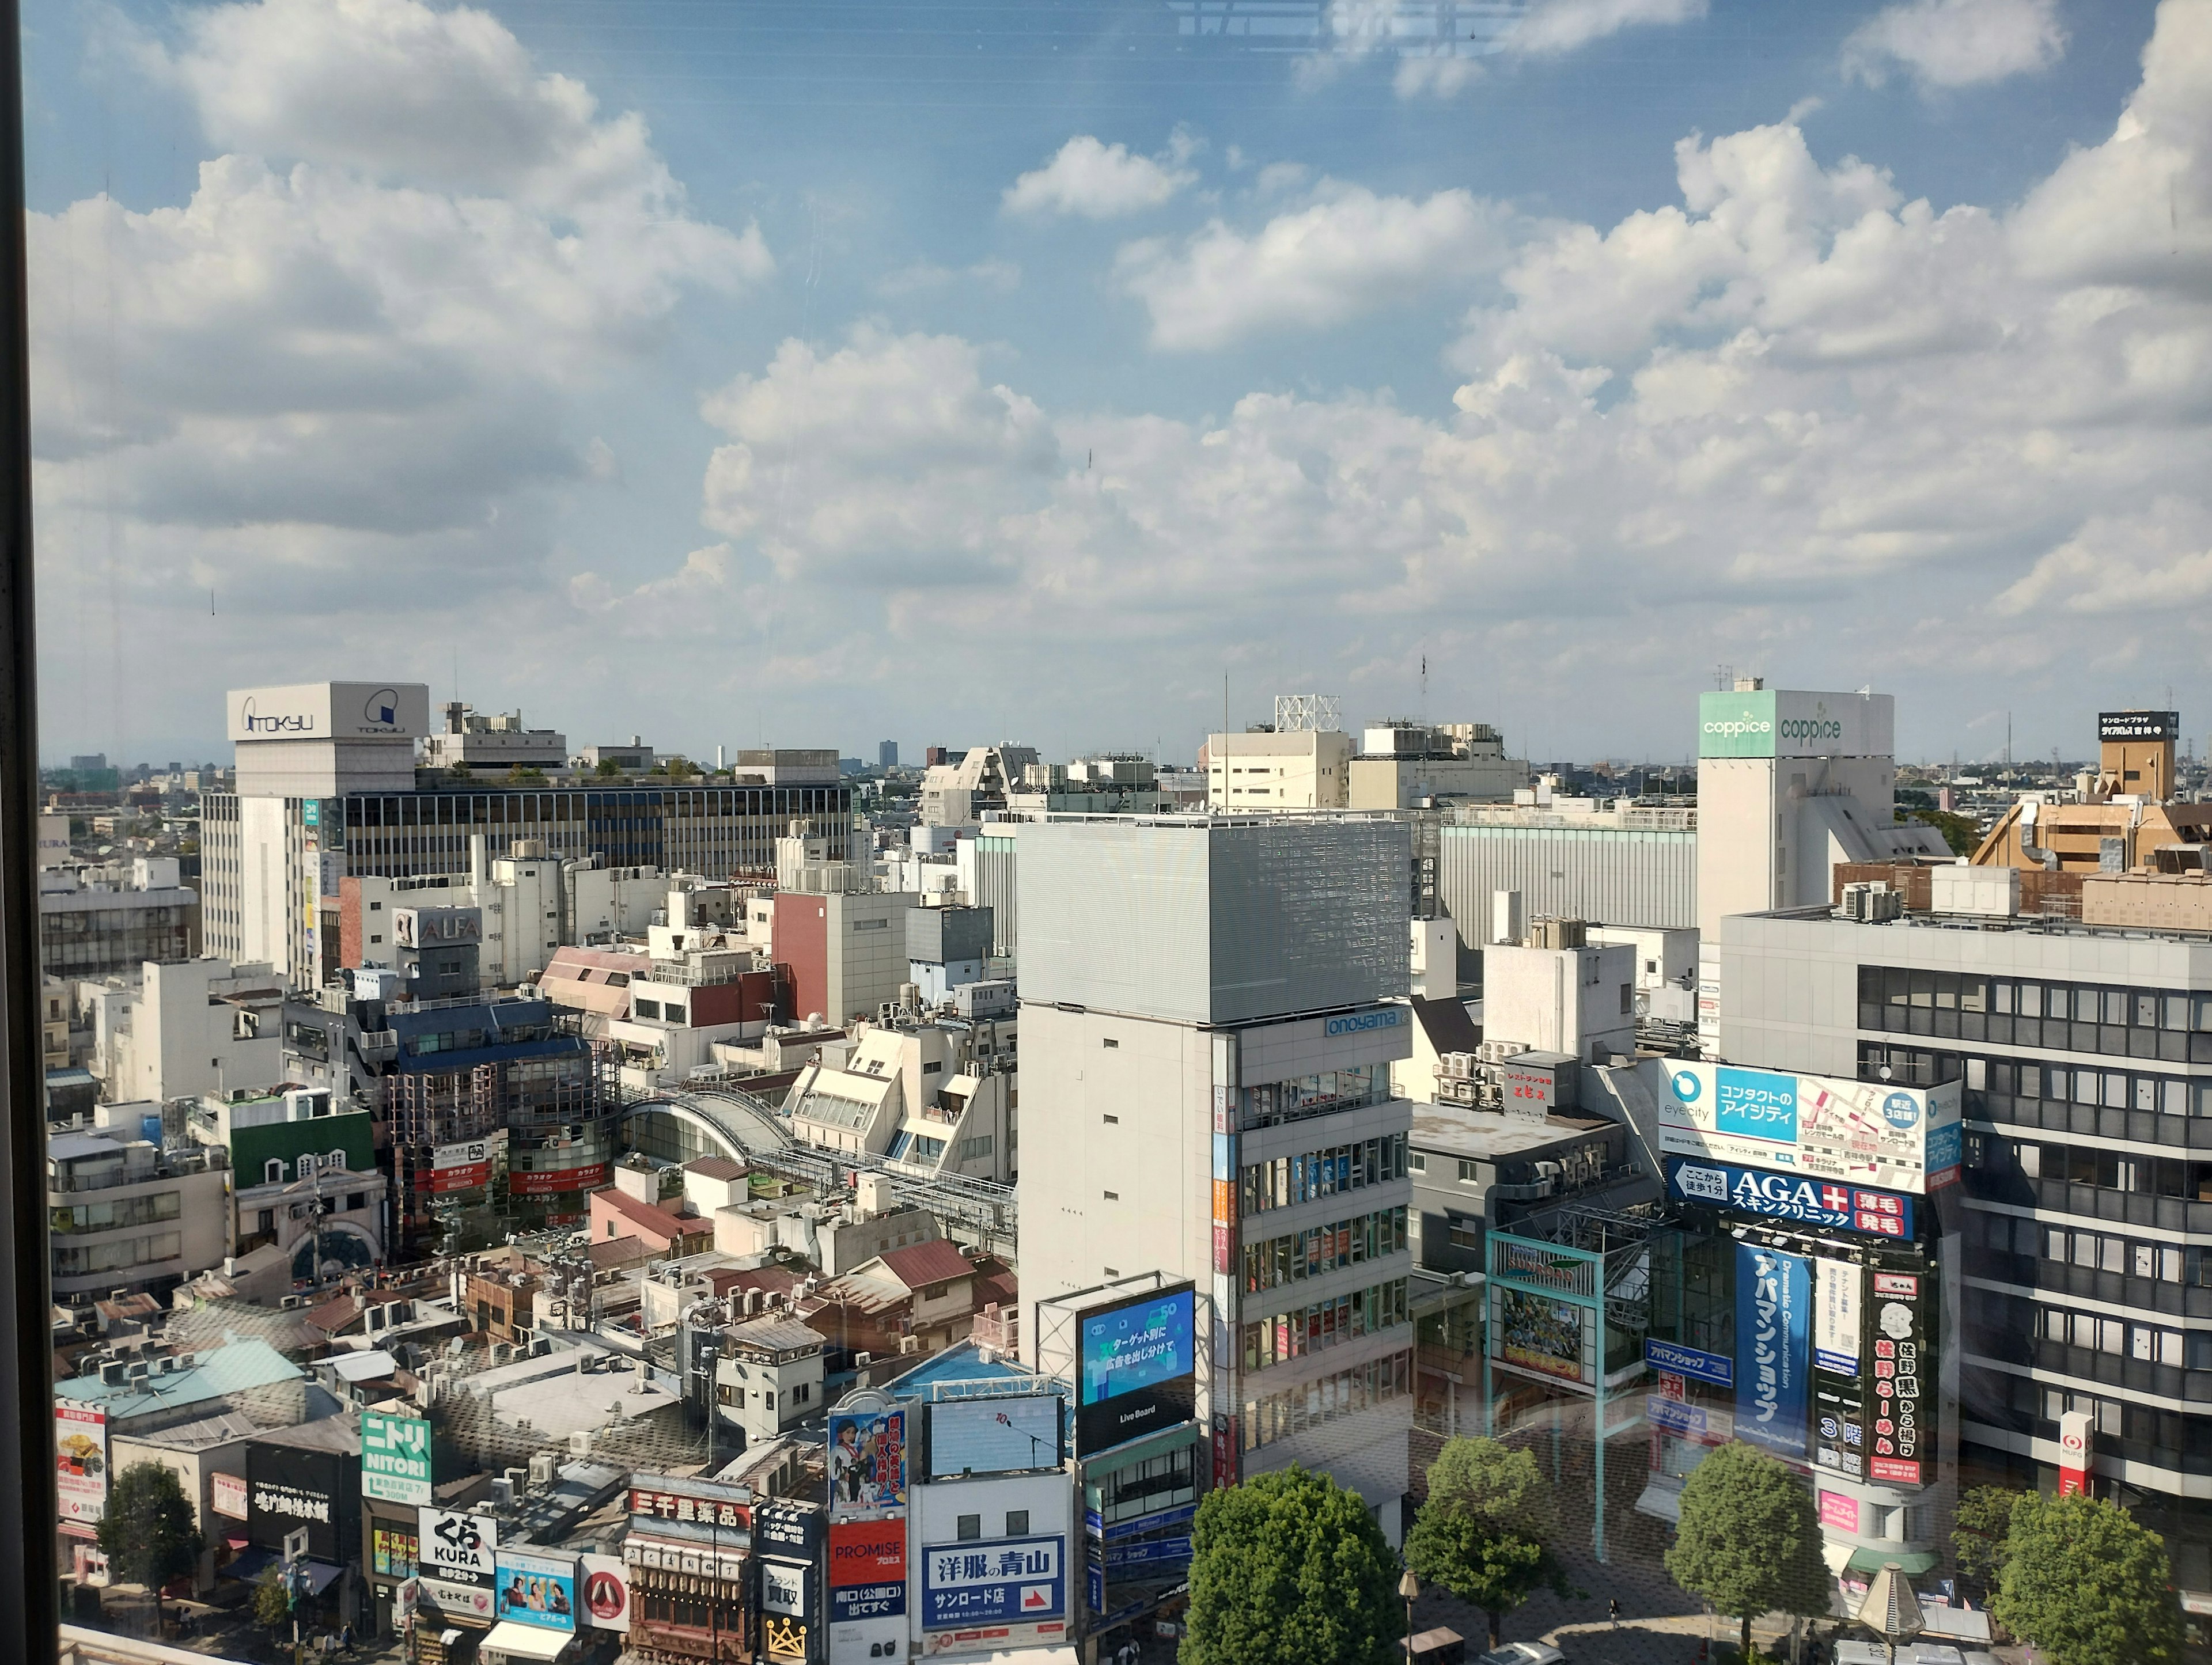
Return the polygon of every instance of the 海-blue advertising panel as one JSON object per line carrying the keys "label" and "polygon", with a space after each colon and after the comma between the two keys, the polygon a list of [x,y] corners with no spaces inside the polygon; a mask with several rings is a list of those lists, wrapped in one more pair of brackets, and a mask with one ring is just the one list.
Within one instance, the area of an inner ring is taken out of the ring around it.
{"label": "\u6d77-blue advertising panel", "polygon": [[1079,1320],[1078,1450],[1086,1455],[1190,1419],[1194,1412],[1194,1288],[1186,1285],[1145,1294],[1084,1313]]}
{"label": "\u6d77-blue advertising panel", "polygon": [[964,1628],[980,1624],[1023,1623],[1061,1619],[1066,1611],[1066,1542],[1060,1535],[957,1543],[928,1547],[923,1550],[922,1623],[926,1629]]}
{"label": "\u6d77-blue advertising panel", "polygon": [[1736,1258],[1736,1432],[1740,1437],[1792,1458],[1802,1458],[1806,1448],[1809,1336],[1812,1311],[1810,1267],[1805,1257],[1740,1241]]}
{"label": "\u6d77-blue advertising panel", "polygon": [[550,1553],[526,1553],[501,1548],[496,1553],[497,1619],[554,1630],[573,1632],[576,1627],[576,1556]]}

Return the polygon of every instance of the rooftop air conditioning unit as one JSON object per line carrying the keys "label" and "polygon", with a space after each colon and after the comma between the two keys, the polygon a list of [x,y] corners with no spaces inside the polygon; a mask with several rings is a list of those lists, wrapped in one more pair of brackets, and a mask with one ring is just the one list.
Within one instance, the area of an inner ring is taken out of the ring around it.
{"label": "rooftop air conditioning unit", "polygon": [[555,1475],[555,1458],[551,1452],[542,1452],[532,1455],[529,1464],[529,1482],[532,1488],[550,1486],[553,1482]]}
{"label": "rooftop air conditioning unit", "polygon": [[514,1498],[514,1483],[511,1479],[503,1476],[495,1478],[490,1483],[490,1496],[495,1510],[507,1510],[512,1508]]}

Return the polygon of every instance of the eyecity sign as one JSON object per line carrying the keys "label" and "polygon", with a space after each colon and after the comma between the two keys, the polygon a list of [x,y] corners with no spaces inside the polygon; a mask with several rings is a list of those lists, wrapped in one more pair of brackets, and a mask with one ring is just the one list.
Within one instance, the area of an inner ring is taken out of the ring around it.
{"label": "eyecity sign", "polygon": [[1960,1163],[1962,1086],[1955,1082],[1923,1089],[1693,1061],[1646,1060],[1657,1112],[1656,1144],[1663,1153],[1736,1167],[1781,1171],[1873,1190],[1922,1194],[1956,1182]]}
{"label": "eyecity sign", "polygon": [[1892,696],[1854,693],[1819,693],[1757,690],[1702,694],[1699,705],[1698,755],[1702,757],[1887,757],[1893,751],[1893,701]]}

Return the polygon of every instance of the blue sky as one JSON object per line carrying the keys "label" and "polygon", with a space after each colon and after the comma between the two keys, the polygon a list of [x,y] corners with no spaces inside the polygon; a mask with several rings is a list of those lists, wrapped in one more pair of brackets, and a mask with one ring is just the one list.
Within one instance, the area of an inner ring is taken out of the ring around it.
{"label": "blue sky", "polygon": [[461,9],[391,0],[95,8],[38,0],[27,9],[46,748],[161,757],[209,749],[223,686],[325,675],[410,676],[589,739],[643,732],[663,745],[1025,740],[1055,752],[1133,744],[1188,758],[1230,692],[1238,723],[1291,687],[1340,692],[1355,719],[1416,708],[1426,654],[1431,716],[1498,721],[1535,756],[1680,757],[1696,693],[1723,664],[1796,685],[1891,689],[1908,753],[1987,755],[2012,711],[2019,750],[2083,750],[2097,706],[2192,698],[2212,582],[2204,426],[2212,392],[2212,5],[1982,0],[1790,7],[1675,0],[1536,0],[1488,52],[1443,58],[1359,44],[1436,13],[1409,0],[1326,8],[1322,50],[1182,33],[1168,4],[761,5],[717,0],[569,0]]}

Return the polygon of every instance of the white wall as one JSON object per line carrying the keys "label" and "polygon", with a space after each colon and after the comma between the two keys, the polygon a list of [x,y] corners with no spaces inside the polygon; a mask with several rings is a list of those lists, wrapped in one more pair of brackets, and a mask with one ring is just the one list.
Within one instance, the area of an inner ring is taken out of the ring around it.
{"label": "white wall", "polygon": [[1632,997],[1637,963],[1635,948],[1623,945],[1558,950],[1498,945],[1485,950],[1484,1038],[1519,1043],[1528,1049],[1564,1053],[1586,1062],[1607,1062],[1613,1054],[1632,1054],[1634,1024]]}

